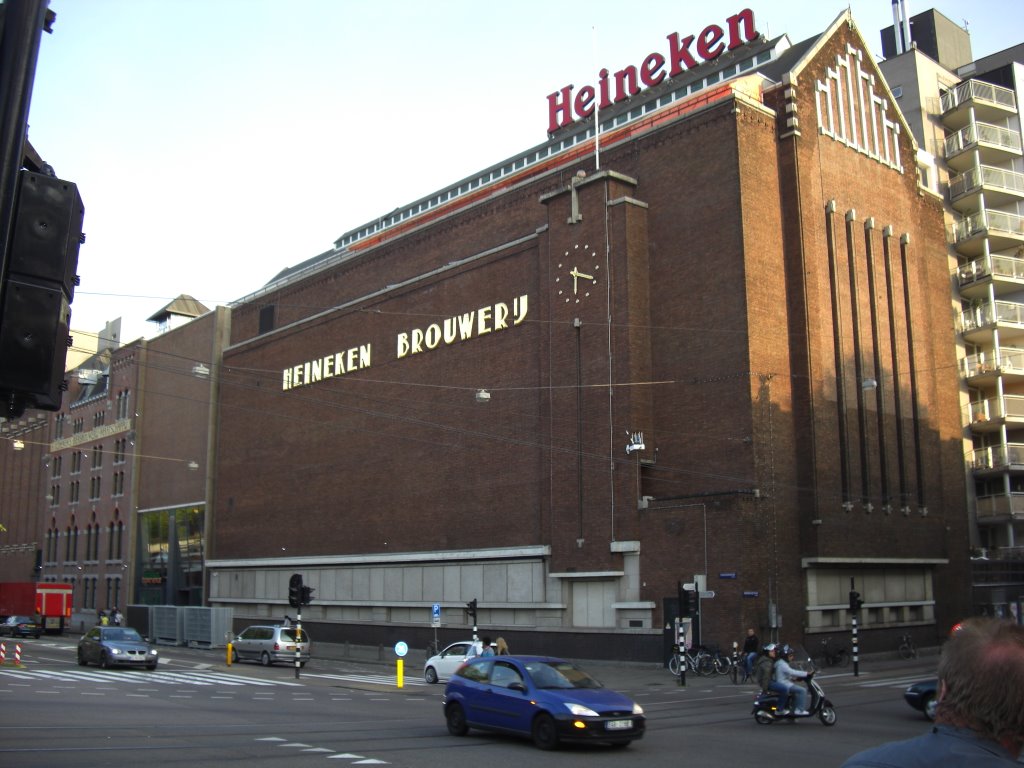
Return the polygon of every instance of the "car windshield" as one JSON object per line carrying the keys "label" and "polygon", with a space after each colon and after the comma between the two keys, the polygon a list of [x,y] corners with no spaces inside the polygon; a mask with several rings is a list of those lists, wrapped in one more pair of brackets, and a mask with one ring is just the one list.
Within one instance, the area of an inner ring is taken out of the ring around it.
{"label": "car windshield", "polygon": [[129,628],[115,628],[106,630],[103,634],[103,639],[108,641],[123,642],[142,642],[142,638],[135,629]]}
{"label": "car windshield", "polygon": [[537,688],[558,689],[587,688],[599,688],[603,687],[600,682],[578,667],[568,662],[562,661],[538,661],[527,663],[525,666]]}

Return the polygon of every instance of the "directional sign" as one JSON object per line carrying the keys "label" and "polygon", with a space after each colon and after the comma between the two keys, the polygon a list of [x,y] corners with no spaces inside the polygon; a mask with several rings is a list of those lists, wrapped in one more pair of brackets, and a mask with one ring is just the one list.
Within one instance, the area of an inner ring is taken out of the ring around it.
{"label": "directional sign", "polygon": [[407,643],[403,641],[400,641],[395,644],[394,650],[397,656],[401,658],[405,656],[408,652],[408,647]]}
{"label": "directional sign", "polygon": [[715,597],[716,595],[715,591],[701,591],[698,596],[702,599],[710,599]]}

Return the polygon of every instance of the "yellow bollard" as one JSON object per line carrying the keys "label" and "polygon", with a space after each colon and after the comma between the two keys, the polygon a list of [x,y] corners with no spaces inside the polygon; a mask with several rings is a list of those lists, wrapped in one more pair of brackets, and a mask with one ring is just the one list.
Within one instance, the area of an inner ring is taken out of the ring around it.
{"label": "yellow bollard", "polygon": [[226,654],[227,658],[226,660],[227,666],[232,666],[232,658],[233,654],[232,653],[233,647],[231,642],[228,642],[226,648]]}
{"label": "yellow bollard", "polygon": [[403,674],[404,662],[400,657],[397,661],[397,688],[403,688],[404,682]]}

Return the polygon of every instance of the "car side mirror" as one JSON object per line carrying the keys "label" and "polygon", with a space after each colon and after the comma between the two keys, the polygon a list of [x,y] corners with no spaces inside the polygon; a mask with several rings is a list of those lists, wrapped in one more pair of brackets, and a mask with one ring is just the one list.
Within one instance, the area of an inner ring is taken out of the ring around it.
{"label": "car side mirror", "polygon": [[525,684],[521,682],[513,682],[506,687],[510,690],[515,690],[524,693],[527,691]]}

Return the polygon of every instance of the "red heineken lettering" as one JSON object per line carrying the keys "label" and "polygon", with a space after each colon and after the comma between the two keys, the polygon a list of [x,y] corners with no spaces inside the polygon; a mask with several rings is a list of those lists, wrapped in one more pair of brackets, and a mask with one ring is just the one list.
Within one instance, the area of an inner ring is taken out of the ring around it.
{"label": "red heineken lettering", "polygon": [[585,85],[574,96],[571,84],[549,95],[549,134],[567,126],[576,120],[591,117],[596,109],[604,109],[638,94],[643,89],[658,85],[667,77],[675,77],[708,61],[712,61],[728,50],[733,50],[757,38],[752,9],[745,9],[726,19],[726,28],[713,24],[708,26],[697,35],[682,37],[676,32],[667,36],[668,46],[667,56],[656,52],[650,53],[638,68],[632,65],[610,74],[608,69],[599,70],[597,87]]}

